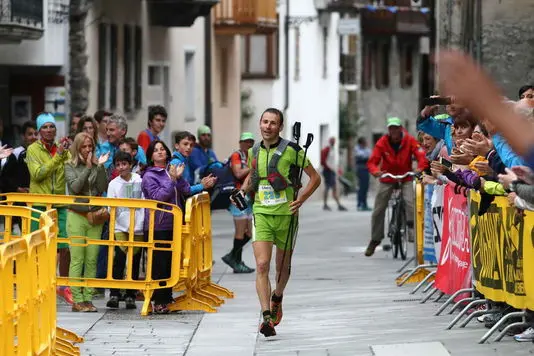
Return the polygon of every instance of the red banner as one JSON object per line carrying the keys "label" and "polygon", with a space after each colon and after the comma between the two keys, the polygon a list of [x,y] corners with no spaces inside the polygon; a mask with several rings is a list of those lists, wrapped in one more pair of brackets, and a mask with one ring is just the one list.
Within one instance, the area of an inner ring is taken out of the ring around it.
{"label": "red banner", "polygon": [[472,276],[470,252],[470,239],[469,220],[467,198],[462,194],[455,194],[453,185],[448,184],[445,189],[444,200],[443,225],[441,249],[439,262],[435,280],[435,285],[438,289],[446,294],[450,295],[463,288],[470,288],[472,283]]}

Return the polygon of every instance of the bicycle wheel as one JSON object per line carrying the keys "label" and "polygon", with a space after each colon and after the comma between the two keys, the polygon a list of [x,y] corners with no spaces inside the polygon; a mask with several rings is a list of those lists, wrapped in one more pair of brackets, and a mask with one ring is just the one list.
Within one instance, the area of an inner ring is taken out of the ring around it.
{"label": "bicycle wheel", "polygon": [[400,251],[401,260],[406,260],[407,256],[408,248],[408,235],[406,214],[403,200],[399,204],[396,219],[397,222],[396,227],[396,233],[394,238],[395,252],[395,258]]}
{"label": "bicycle wheel", "polygon": [[[398,205],[399,204],[395,203],[394,204],[391,208],[391,216],[388,227],[389,225],[388,237],[390,240],[391,246],[390,244],[390,249],[392,249],[395,244],[395,237],[397,234],[398,228],[397,223],[398,209]],[[392,256],[396,259],[398,255],[398,251],[394,248]]]}

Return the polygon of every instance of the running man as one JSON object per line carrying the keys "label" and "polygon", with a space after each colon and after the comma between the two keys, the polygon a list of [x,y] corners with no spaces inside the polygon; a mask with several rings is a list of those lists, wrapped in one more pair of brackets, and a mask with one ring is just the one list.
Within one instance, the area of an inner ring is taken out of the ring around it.
{"label": "running man", "polygon": [[[245,245],[251,240],[252,224],[252,210],[249,205],[243,212],[234,205],[230,204],[229,210],[234,219],[235,232],[233,246],[232,250],[221,259],[233,269],[234,273],[251,273],[255,271],[253,268],[246,266],[242,259],[242,252]],[[248,167],[248,151],[254,144],[254,135],[249,132],[242,132],[239,143],[240,148],[230,156],[230,166],[236,181],[236,188],[240,189],[244,180],[248,175],[250,171]]]}
{"label": "running man", "polygon": [[[298,228],[298,212],[303,203],[311,196],[321,183],[321,179],[318,173],[305,156],[301,147],[280,137],[280,133],[283,128],[283,113],[275,108],[268,108],[263,113],[260,119],[260,129],[262,141],[249,150],[248,159],[248,165],[251,170],[242,186],[242,194],[254,194],[253,217],[253,247],[256,264],[256,287],[261,307],[263,318],[259,331],[267,337],[276,335],[275,326],[279,324],[282,318],[282,303],[283,293],[289,279],[289,267],[294,245],[294,235]],[[276,245],[276,270],[277,278],[276,289],[272,292],[269,274],[273,245]],[[310,178],[308,183],[300,193],[294,201],[294,190],[298,179],[297,174],[301,168]]]}

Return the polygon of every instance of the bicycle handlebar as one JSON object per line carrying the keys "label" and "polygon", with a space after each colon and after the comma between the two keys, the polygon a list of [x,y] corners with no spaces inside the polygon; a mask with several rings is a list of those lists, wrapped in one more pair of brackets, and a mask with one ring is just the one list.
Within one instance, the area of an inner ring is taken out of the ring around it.
{"label": "bicycle handlebar", "polygon": [[389,173],[385,173],[380,176],[381,180],[383,178],[391,178],[395,180],[401,180],[409,176],[413,177],[417,175],[416,173],[412,172],[408,172],[402,175],[393,175]]}

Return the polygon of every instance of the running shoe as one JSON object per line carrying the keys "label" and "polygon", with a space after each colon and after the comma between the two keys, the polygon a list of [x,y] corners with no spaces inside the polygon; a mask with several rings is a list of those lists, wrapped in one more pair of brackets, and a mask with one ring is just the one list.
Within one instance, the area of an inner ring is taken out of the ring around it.
{"label": "running shoe", "polygon": [[283,316],[282,301],[283,296],[279,297],[276,296],[274,292],[273,293],[271,299],[270,309],[271,311],[271,317],[275,327],[276,326],[281,322]]}
{"label": "running shoe", "polygon": [[262,334],[266,337],[269,337],[277,335],[274,327],[274,323],[270,320],[264,320],[260,326],[259,330],[261,334]]}

